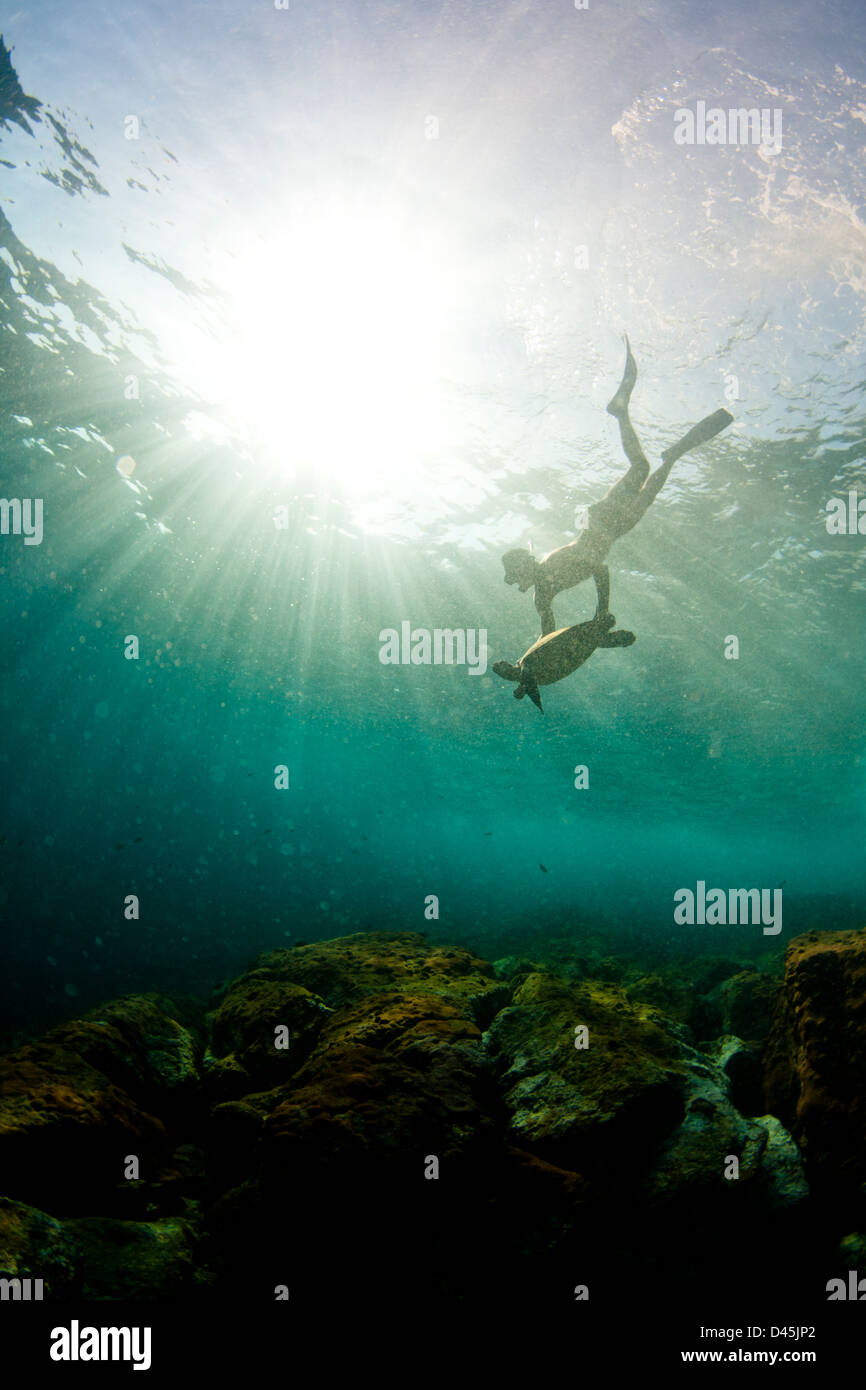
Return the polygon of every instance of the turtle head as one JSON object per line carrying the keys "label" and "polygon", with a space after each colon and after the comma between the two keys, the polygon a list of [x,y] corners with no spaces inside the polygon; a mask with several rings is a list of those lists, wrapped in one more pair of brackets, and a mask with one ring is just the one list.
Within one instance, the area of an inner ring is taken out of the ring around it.
{"label": "turtle head", "polygon": [[636,636],[633,632],[626,630],[611,631],[603,639],[600,645],[606,648],[623,647],[632,645],[636,640]]}
{"label": "turtle head", "polygon": [[[519,682],[521,679],[521,673],[519,668],[504,661],[494,662],[491,669],[498,675],[504,679],[514,682]],[[517,697],[519,692],[514,692]]]}

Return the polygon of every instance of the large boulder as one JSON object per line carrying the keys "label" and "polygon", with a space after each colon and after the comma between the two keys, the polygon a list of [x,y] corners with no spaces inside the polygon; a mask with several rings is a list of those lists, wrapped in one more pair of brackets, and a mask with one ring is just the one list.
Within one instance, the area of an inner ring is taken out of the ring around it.
{"label": "large boulder", "polygon": [[729,1080],[721,1069],[695,1052],[688,1060],[685,1113],[680,1124],[663,1145],[644,1189],[651,1206],[663,1206],[668,1214],[675,1209],[679,1223],[714,1230],[726,1219],[752,1222],[756,1213],[773,1214],[797,1207],[809,1195],[800,1155],[794,1140],[774,1116],[745,1118],[732,1103]]}
{"label": "large boulder", "polygon": [[803,1151],[810,1179],[824,1192],[835,1191],[840,1198],[857,1193],[866,1176],[866,933],[853,930],[827,933],[811,932],[793,940],[786,951],[784,988],[777,1007],[765,1053],[764,1074],[766,1109],[777,1115],[793,1133]]}
{"label": "large boulder", "polygon": [[441,994],[405,993],[391,990],[369,996],[341,1010],[322,1030],[314,1053],[278,1098],[264,1131],[266,1156],[270,1168],[287,1163],[320,1171],[334,1163],[348,1172],[373,1164],[381,1174],[385,1165],[420,1173],[428,1153],[446,1162],[475,1145],[489,1124],[484,1105],[490,1090],[487,1064],[469,998],[452,1003]]}
{"label": "large boulder", "polygon": [[65,1223],[36,1208],[0,1196],[0,1277],[24,1279],[43,1279],[43,1299],[56,1300],[81,1293],[80,1252],[77,1239]]}
{"label": "large boulder", "polygon": [[[331,1012],[321,999],[301,985],[253,972],[238,980],[229,988],[211,1019],[211,1041],[203,1060],[203,1070],[209,1094],[218,1102],[236,1099],[250,1092],[270,1089],[281,1084],[298,1068],[311,1052],[321,1026]],[[278,1047],[275,1031],[279,1026],[288,1029],[288,1047]]]}
{"label": "large boulder", "polygon": [[126,1157],[134,1154],[140,1159],[143,1174],[157,1170],[168,1156],[169,1146],[164,1125],[80,1055],[45,1040],[0,1058],[0,1168],[4,1194],[60,1215],[111,1209],[115,1190],[123,1183]]}
{"label": "large boulder", "polygon": [[781,981],[767,974],[752,970],[743,970],[725,980],[716,991],[722,1015],[722,1031],[745,1040],[764,1041],[769,1032],[774,1012],[781,988]]}
{"label": "large boulder", "polygon": [[440,994],[455,1002],[460,999],[468,1004],[476,1021],[483,1028],[509,997],[509,987],[496,978],[492,965],[463,948],[429,944],[419,933],[382,931],[358,933],[335,939],[267,953],[256,960],[249,977],[294,982],[320,997],[332,1009],[342,1008],[370,994],[388,990],[419,991],[427,995]]}
{"label": "large boulder", "polygon": [[197,1062],[199,1047],[193,1032],[173,1015],[187,1012],[165,997],[156,995],[131,995],[110,1001],[55,1029],[47,1035],[45,1042],[67,1052],[74,1052],[145,1109],[167,1123],[186,1121],[202,1104],[201,1087]]}
{"label": "large boulder", "polygon": [[196,1273],[196,1234],[193,1224],[181,1217],[171,1217],[150,1221],[124,1221],[100,1217],[72,1219],[65,1224],[79,1246],[83,1298],[90,1300],[159,1300],[181,1297],[193,1292]]}
{"label": "large boulder", "polygon": [[[571,982],[539,971],[526,977],[515,990],[512,1004],[499,1013],[486,1035],[487,1048],[498,1068],[511,1142],[562,1168],[588,1177],[639,1165],[654,1140],[671,1130],[683,1113],[683,1070],[679,1059],[680,1044],[653,1007],[627,998],[621,987],[592,980]],[[589,1029],[587,1048],[576,1048],[575,1028],[583,1024]]]}

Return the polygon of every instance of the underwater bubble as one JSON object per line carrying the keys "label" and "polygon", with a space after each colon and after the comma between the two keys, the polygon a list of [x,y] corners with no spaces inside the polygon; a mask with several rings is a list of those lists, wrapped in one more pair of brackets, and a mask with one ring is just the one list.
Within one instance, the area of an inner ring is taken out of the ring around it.
{"label": "underwater bubble", "polygon": [[225,769],[219,766],[216,766],[211,769],[210,776],[210,780],[215,783],[220,783],[224,781],[226,776]]}
{"label": "underwater bubble", "polygon": [[95,713],[96,717],[103,719],[107,718],[110,712],[110,708],[107,702],[101,701],[95,707]]}
{"label": "underwater bubble", "polygon": [[64,993],[70,997],[77,997],[79,994],[79,989],[74,983],[66,983],[64,986]]}
{"label": "underwater bubble", "polygon": [[136,467],[136,462],[132,456],[125,455],[118,458],[115,464],[115,468],[119,475],[125,478],[131,477]]}
{"label": "underwater bubble", "polygon": [[280,852],[282,855],[289,856],[294,854],[296,852],[293,845],[285,843],[280,846]]}

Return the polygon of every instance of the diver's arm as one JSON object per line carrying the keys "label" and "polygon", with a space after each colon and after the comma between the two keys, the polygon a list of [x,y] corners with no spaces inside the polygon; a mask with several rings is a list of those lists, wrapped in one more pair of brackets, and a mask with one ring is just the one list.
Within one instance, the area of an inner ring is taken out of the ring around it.
{"label": "diver's arm", "polygon": [[537,582],[535,588],[535,605],[541,620],[543,637],[554,631],[556,626],[552,606],[552,595],[550,586],[542,582]]}

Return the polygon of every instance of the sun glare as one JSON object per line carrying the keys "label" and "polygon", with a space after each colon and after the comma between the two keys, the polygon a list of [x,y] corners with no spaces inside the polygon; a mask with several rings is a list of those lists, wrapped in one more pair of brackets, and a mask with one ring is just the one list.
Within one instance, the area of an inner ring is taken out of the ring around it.
{"label": "sun glare", "polygon": [[264,475],[286,479],[311,472],[345,494],[369,497],[396,485],[404,492],[446,442],[448,412],[442,398],[442,375],[449,362],[448,337],[453,331],[448,310],[456,268],[431,240],[426,245],[416,226],[381,217],[359,216],[334,207],[277,222],[275,232],[256,236],[222,265],[219,288],[228,297],[230,330],[197,365],[205,368],[205,392],[249,441]]}

